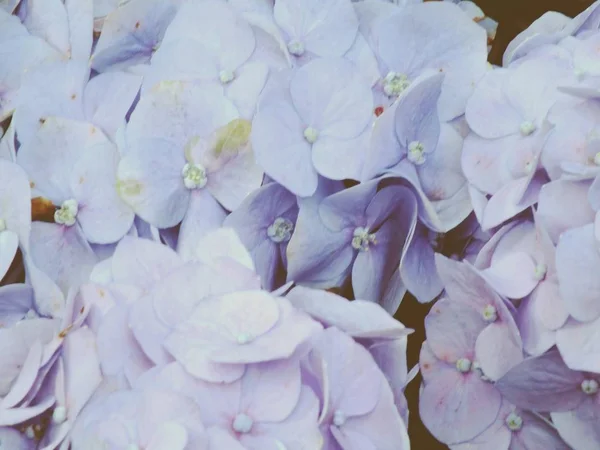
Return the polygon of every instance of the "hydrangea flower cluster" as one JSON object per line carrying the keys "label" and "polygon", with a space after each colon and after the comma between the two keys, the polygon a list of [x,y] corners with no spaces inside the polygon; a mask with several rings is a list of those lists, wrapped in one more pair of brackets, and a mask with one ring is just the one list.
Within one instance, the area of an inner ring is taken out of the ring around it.
{"label": "hydrangea flower cluster", "polygon": [[[0,5],[0,122],[0,349],[0,443],[16,449],[234,450],[238,449],[409,450],[406,385],[421,371],[420,417],[434,436],[452,449],[572,448],[578,450],[600,447],[600,302],[600,284],[593,273],[600,260],[600,152],[599,65],[600,10],[598,3],[574,19],[549,12],[510,43],[501,68],[486,63],[496,24],[470,1],[371,0],[1,0]],[[419,365],[409,368],[405,351],[411,330],[393,317],[406,293],[431,306]]]}
{"label": "hydrangea flower cluster", "polygon": [[594,272],[598,260],[598,199],[600,148],[596,146],[598,127],[597,43],[600,36],[600,6],[597,2],[573,20],[556,13],[547,13],[509,44],[502,65],[486,73],[467,102],[465,118],[470,131],[464,142],[461,163],[481,231],[473,241],[476,248],[461,263],[436,254],[437,271],[445,287],[445,295],[433,307],[425,322],[427,337],[421,352],[420,366],[424,381],[420,399],[420,412],[424,422],[434,436],[454,449],[483,449],[544,448],[585,450],[600,447],[600,365],[600,309],[598,284]]}

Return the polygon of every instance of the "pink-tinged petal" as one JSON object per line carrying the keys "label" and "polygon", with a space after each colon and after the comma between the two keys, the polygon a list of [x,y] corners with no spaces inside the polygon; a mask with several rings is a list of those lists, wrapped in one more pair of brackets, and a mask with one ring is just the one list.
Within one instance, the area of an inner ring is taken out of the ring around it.
{"label": "pink-tinged petal", "polygon": [[580,386],[585,377],[582,373],[573,371],[565,365],[558,351],[554,350],[540,356],[529,358],[507,372],[496,384],[502,395],[514,404],[522,408],[544,412],[549,411],[568,411],[580,405],[586,396]]}
{"label": "pink-tinged petal", "polygon": [[209,438],[209,449],[212,450],[228,449],[229,450],[246,450],[246,447],[242,446],[237,439],[231,436],[228,432],[221,428],[217,427],[210,427],[207,431]]}
{"label": "pink-tinged petal", "polygon": [[[65,294],[72,287],[76,287],[88,280],[89,275],[97,261],[96,256],[86,240],[78,224],[69,227],[52,223],[34,222],[32,226],[31,241],[31,254],[37,268],[43,271]],[[52,254],[52,258],[47,257]]]}
{"label": "pink-tinged petal", "polygon": [[518,136],[511,136],[497,140],[491,140],[482,138],[472,132],[466,138],[464,142],[461,161],[462,169],[469,183],[485,194],[494,194],[500,190],[505,184],[512,180],[511,175],[507,167],[508,152],[504,149],[517,147],[515,146],[524,144],[522,139]]}
{"label": "pink-tinged petal", "polygon": [[563,327],[556,332],[556,343],[566,365],[571,369],[575,370],[600,373],[600,329],[598,325],[600,324],[600,318],[594,321],[585,323],[570,321]]}
{"label": "pink-tinged petal", "polygon": [[519,113],[506,99],[504,93],[505,86],[510,72],[506,69],[501,69],[488,72],[477,85],[472,97],[468,100],[465,115],[471,129],[480,136],[486,139],[495,139],[507,136],[517,132],[523,120]]}
{"label": "pink-tinged petal", "polygon": [[300,398],[302,386],[300,372],[300,367],[297,361],[286,361],[282,360],[248,367],[241,381],[242,389],[239,406],[240,410],[245,412],[257,422],[282,422],[292,413]]}
{"label": "pink-tinged petal", "polygon": [[358,21],[352,4],[344,0],[309,0],[309,2],[298,0],[283,0],[275,3],[273,15],[276,23],[289,37],[291,41],[298,41],[303,44],[306,50],[319,56],[328,57],[342,56],[351,46],[355,39],[358,29]]}
{"label": "pink-tinged petal", "polygon": [[499,190],[489,201],[486,207],[483,218],[482,227],[485,230],[499,225],[536,203],[540,192],[546,181],[544,176],[541,172],[532,179],[527,178],[521,178],[511,182]]}
{"label": "pink-tinged petal", "polygon": [[367,350],[337,328],[331,327],[320,334],[313,350],[315,358],[321,358],[324,364],[324,379],[321,383],[329,383],[329,403],[328,410],[324,412],[331,421],[335,410],[343,411],[348,417],[359,416],[370,413],[377,405],[385,380],[374,360]]}
{"label": "pink-tinged petal", "polygon": [[519,330],[525,352],[533,356],[541,355],[551,348],[556,344],[556,333],[545,326],[541,321],[537,309],[537,305],[531,296],[521,301],[515,320]]}
{"label": "pink-tinged petal", "polygon": [[350,301],[340,296],[326,291],[297,286],[287,294],[286,298],[292,302],[293,306],[304,311],[317,320],[329,326],[334,326],[355,338],[364,338],[368,339],[381,338],[400,338],[411,332],[399,322],[395,320],[378,305],[372,302],[361,300]]}
{"label": "pink-tinged petal", "polygon": [[[289,87],[291,99],[305,127],[314,127],[318,132],[318,136],[336,138],[343,142],[359,136],[370,122],[372,118],[373,102],[372,93],[369,85],[351,62],[340,58],[333,59],[317,59],[307,64],[296,71],[291,78]],[[336,79],[333,86],[327,80]],[[318,151],[318,147],[313,147],[313,151]],[[315,144],[320,141],[317,137]]]}
{"label": "pink-tinged petal", "polygon": [[567,310],[575,319],[585,322],[590,322],[600,316],[600,303],[598,295],[600,291],[600,280],[592,274],[600,264],[600,253],[594,243],[594,236],[593,223],[582,227],[569,230],[563,233],[559,240],[556,251],[556,268],[560,292]]}
{"label": "pink-tinged petal", "polygon": [[94,334],[90,329],[86,327],[74,331],[68,334],[63,343],[63,356],[65,371],[65,401],[68,406],[68,413],[70,418],[74,419],[79,413],[101,382],[102,378],[96,346],[96,338]]}
{"label": "pink-tinged petal", "polygon": [[262,95],[258,105],[258,110],[252,122],[251,142],[257,163],[261,166],[270,177],[295,194],[304,197],[310,196],[316,191],[318,183],[318,176],[311,159],[311,146],[303,136],[305,126],[293,106],[288,87],[288,77],[279,77],[271,76],[270,81]]}
{"label": "pink-tinged petal", "polygon": [[480,272],[484,279],[500,294],[508,298],[519,299],[524,297],[530,293],[538,285],[539,281],[535,276],[536,264],[532,257],[528,254],[523,252],[517,252],[507,255],[493,263],[489,268],[485,269]]}
{"label": "pink-tinged petal", "polygon": [[26,255],[25,263],[30,284],[34,289],[34,297],[36,310],[41,314],[45,316],[61,318],[64,314],[65,296],[59,286],[45,273],[34,264],[30,256]]}
{"label": "pink-tinged petal", "polygon": [[552,421],[560,435],[569,446],[576,450],[590,450],[600,445],[600,434],[597,426],[599,417],[597,404],[590,402],[584,407],[568,412],[555,412],[551,414]]}
{"label": "pink-tinged petal", "polygon": [[145,239],[125,237],[118,245],[112,258],[112,273],[114,282],[132,284],[146,289],[170,272],[182,265],[183,263],[176,253],[168,247],[152,241]]}
{"label": "pink-tinged petal", "polygon": [[188,443],[188,434],[186,428],[182,425],[174,421],[161,423],[157,430],[152,435],[146,446],[146,450],[185,450]]}
{"label": "pink-tinged petal", "polygon": [[427,338],[428,346],[437,358],[450,364],[454,363],[461,358],[472,359],[474,355],[477,337],[487,325],[481,313],[458,302],[453,299],[443,298],[436,303],[425,319],[425,328],[427,332]]}
{"label": "pink-tinged petal", "polygon": [[70,58],[75,59],[81,59],[86,60],[90,57],[93,41],[93,22],[94,2],[91,0],[65,0],[65,8],[68,16],[69,32]]}
{"label": "pink-tinged petal", "polygon": [[[122,126],[127,113],[135,100],[140,87],[141,77],[137,75],[119,72],[108,72],[96,76],[90,80],[85,89],[84,98],[84,105],[85,117],[92,123],[100,127],[111,139],[115,138],[118,128]],[[69,0],[74,3],[78,0]]]}
{"label": "pink-tinged petal", "polygon": [[536,304],[535,311],[538,316],[542,324],[550,330],[556,330],[562,327],[568,319],[569,315],[564,302],[561,296],[556,274],[546,274],[546,278],[541,282],[531,295]]}
{"label": "pink-tinged petal", "polygon": [[498,380],[510,369],[522,361],[523,357],[522,343],[519,335],[515,335],[512,329],[504,324],[498,323],[492,323],[481,332],[477,338],[475,350],[476,359],[479,363],[484,374],[492,380]]}
{"label": "pink-tinged petal", "polygon": [[454,366],[446,366],[427,382],[420,394],[419,409],[423,423],[437,439],[449,445],[464,442],[475,437],[485,430],[495,421],[501,407],[502,399],[500,394],[491,383],[481,380],[478,375],[473,372],[465,374],[459,372]]}
{"label": "pink-tinged petal", "polygon": [[116,174],[119,158],[118,150],[108,140],[86,150],[72,168],[70,185],[74,197],[78,203],[77,219],[89,243],[106,244],[116,242],[124,236],[132,226],[134,217],[133,210],[118,196]]}
{"label": "pink-tinged petal", "polygon": [[219,228],[222,224],[227,214],[222,207],[208,191],[204,189],[200,191],[193,191],[190,196],[189,204],[181,225],[177,245],[177,252],[183,260],[194,260],[197,252],[198,243],[209,233]]}
{"label": "pink-tinged petal", "polygon": [[579,181],[557,180],[546,184],[540,191],[537,210],[537,216],[554,243],[557,243],[561,234],[569,229],[579,227],[593,222],[595,216],[594,212],[586,200],[588,191],[590,187],[590,183],[585,181]]}

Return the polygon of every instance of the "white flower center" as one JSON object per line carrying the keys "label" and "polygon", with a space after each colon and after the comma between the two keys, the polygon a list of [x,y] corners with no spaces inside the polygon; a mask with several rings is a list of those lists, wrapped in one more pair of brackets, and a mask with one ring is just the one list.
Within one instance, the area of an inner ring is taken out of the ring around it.
{"label": "white flower center", "polygon": [[241,433],[246,433],[250,432],[253,426],[253,420],[247,415],[243,413],[239,413],[235,418],[233,424],[233,428],[236,432]]}
{"label": "white flower center", "polygon": [[589,380],[584,380],[581,384],[581,388],[583,392],[589,395],[591,395],[596,394],[599,390],[599,384],[596,380],[592,379],[587,379]]}
{"label": "white flower center", "polygon": [[463,358],[461,358],[456,361],[456,367],[458,371],[462,373],[466,373],[470,371],[472,363],[469,359]]}
{"label": "white flower center", "polygon": [[528,136],[532,134],[536,129],[536,125],[530,121],[524,121],[520,126],[520,133],[524,136]]}
{"label": "white flower center", "polygon": [[593,159],[594,164],[598,165],[599,167],[600,165],[600,152],[596,153],[596,154]]}
{"label": "white flower center", "polygon": [[56,424],[61,424],[65,422],[67,418],[67,411],[65,407],[63,406],[59,406],[54,409],[52,416],[52,421]]}
{"label": "white flower center", "polygon": [[392,71],[390,71],[385,77],[382,81],[384,93],[389,97],[397,97],[405,90],[409,87],[410,83],[407,76],[403,74],[398,74]]}
{"label": "white flower center", "polygon": [[182,171],[182,175],[185,187],[190,190],[192,189],[203,188],[207,183],[207,177],[205,168],[200,164],[194,164],[186,163]]}
{"label": "white flower center", "polygon": [[311,144],[313,144],[317,140],[319,135],[318,131],[314,128],[309,126],[304,131],[304,138]]}
{"label": "white flower center", "polygon": [[31,309],[29,309],[26,314],[25,317],[25,319],[33,319],[38,317],[38,316],[35,310]]}
{"label": "white flower center", "polygon": [[484,308],[482,312],[482,317],[483,315],[484,320],[491,323],[496,321],[498,317],[496,307],[490,304],[489,304],[484,307]]}
{"label": "white flower center", "polygon": [[229,70],[221,70],[219,74],[219,79],[222,84],[226,84],[234,80],[235,76],[233,72]]}
{"label": "white flower center", "polygon": [[333,424],[338,427],[342,426],[346,423],[347,418],[346,414],[342,411],[338,409],[334,411],[333,422]]}
{"label": "white flower center", "polygon": [[288,48],[289,53],[296,56],[302,56],[305,52],[305,47],[303,43],[299,41],[294,39],[289,42],[287,46]]}
{"label": "white flower center", "polygon": [[29,425],[25,430],[25,436],[29,439],[34,439],[35,437],[35,432],[33,428],[33,425]]}
{"label": "white flower center", "polygon": [[1,218],[0,219],[0,232],[5,231],[7,229],[7,225],[5,220]]}
{"label": "white flower center", "polygon": [[54,212],[54,219],[56,223],[62,225],[71,226],[75,224],[78,211],[78,202],[72,198],[68,200],[64,201],[60,208]]}
{"label": "white flower center", "polygon": [[242,345],[250,343],[252,341],[252,337],[250,334],[246,333],[241,333],[235,337],[238,344]]}
{"label": "white flower center", "polygon": [[480,362],[475,361],[472,363],[471,370],[476,373],[477,373],[481,380],[484,381],[491,381],[491,379],[485,375],[485,374],[479,363]]}
{"label": "white flower center", "polygon": [[422,165],[426,160],[426,156],[424,152],[425,150],[424,145],[419,141],[413,141],[409,143],[408,148],[407,159],[411,162],[416,165]]}
{"label": "white flower center", "polygon": [[279,217],[274,220],[274,221],[267,229],[267,235],[273,242],[278,243],[287,242],[291,239],[292,233],[294,229],[294,224],[289,220],[285,218]]}
{"label": "white flower center", "polygon": [[534,271],[534,276],[536,280],[540,281],[544,279],[546,275],[548,268],[546,264],[537,264]]}
{"label": "white flower center", "polygon": [[357,227],[354,231],[351,245],[355,249],[361,251],[368,251],[371,244],[376,244],[376,233],[369,233],[368,229],[361,227]]}
{"label": "white flower center", "polygon": [[523,420],[519,415],[514,412],[512,412],[506,417],[505,422],[508,428],[512,431],[517,431],[521,429],[523,424]]}

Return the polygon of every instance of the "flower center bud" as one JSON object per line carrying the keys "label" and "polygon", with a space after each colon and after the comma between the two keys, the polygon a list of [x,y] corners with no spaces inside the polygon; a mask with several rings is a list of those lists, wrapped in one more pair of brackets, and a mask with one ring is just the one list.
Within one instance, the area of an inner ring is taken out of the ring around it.
{"label": "flower center bud", "polygon": [[333,424],[338,427],[342,426],[346,423],[347,418],[346,414],[342,411],[338,409],[334,411],[333,422]]}
{"label": "flower center bud", "polygon": [[239,333],[241,334],[237,335],[236,340],[238,344],[242,345],[250,343],[252,341],[252,337],[250,334],[246,333]]}
{"label": "flower center bud", "polygon": [[305,47],[303,43],[299,41],[294,39],[289,42],[287,46],[289,53],[296,56],[302,56],[305,52]]}
{"label": "flower center bud", "polygon": [[417,141],[413,141],[409,143],[408,148],[407,159],[412,163],[416,165],[421,165],[426,162],[426,157],[424,152],[425,150],[424,146],[421,142]]}
{"label": "flower center bud", "polygon": [[317,130],[315,128],[311,127],[307,127],[304,131],[303,135],[307,142],[311,144],[313,144],[318,138],[319,134]]}
{"label": "flower center bud", "polygon": [[596,380],[592,379],[586,379],[588,380],[584,380],[581,384],[581,388],[583,392],[589,395],[593,395],[597,393],[599,389],[599,384]]}
{"label": "flower center bud", "polygon": [[294,224],[289,220],[285,218],[279,217],[274,220],[274,221],[267,229],[267,235],[274,243],[278,243],[287,242],[291,239],[292,233],[294,229]]}
{"label": "flower center bud", "polygon": [[498,317],[496,307],[490,304],[489,304],[484,307],[484,308],[482,312],[482,317],[483,315],[484,320],[491,323],[496,321]]}
{"label": "flower center bud", "polygon": [[361,251],[368,251],[371,244],[376,244],[377,242],[375,233],[369,233],[368,229],[361,227],[357,227],[354,231],[351,245],[355,249]]}
{"label": "flower center bud", "polygon": [[236,432],[241,433],[246,433],[250,432],[253,426],[253,420],[247,415],[243,413],[239,413],[235,418],[233,424],[233,428]]}
{"label": "flower center bud", "polygon": [[471,367],[472,364],[470,360],[465,358],[461,358],[456,361],[456,367],[458,371],[462,373],[466,373],[470,371]]}
{"label": "flower center bud", "polygon": [[73,199],[68,200],[64,201],[60,208],[54,212],[54,219],[56,223],[62,225],[71,226],[75,224],[78,211],[78,205],[77,201]]}
{"label": "flower center bud", "polygon": [[600,166],[600,152],[596,153],[593,159],[594,164]]}
{"label": "flower center bud", "polygon": [[403,74],[398,74],[392,71],[390,71],[385,77],[382,81],[384,93],[389,97],[397,97],[405,90],[409,87],[410,83],[407,76]]}
{"label": "flower center bud", "polygon": [[521,429],[523,424],[523,420],[519,415],[514,412],[512,412],[505,418],[505,423],[510,430],[513,431],[517,431]]}
{"label": "flower center bud", "polygon": [[528,136],[532,134],[536,129],[537,128],[535,124],[530,121],[524,121],[520,126],[520,133],[524,136]]}
{"label": "flower center bud", "polygon": [[186,163],[182,171],[182,175],[185,187],[190,190],[192,189],[203,188],[207,183],[207,177],[205,168],[200,164],[194,164]]}
{"label": "flower center bud", "polygon": [[63,406],[59,406],[54,409],[52,416],[52,421],[56,424],[61,424],[65,422],[67,418],[67,411],[65,407]]}
{"label": "flower center bud", "polygon": [[234,80],[235,76],[233,72],[229,70],[221,70],[219,74],[219,79],[222,84],[226,84]]}
{"label": "flower center bud", "polygon": [[536,280],[540,281],[544,279],[546,275],[548,269],[546,264],[537,264],[534,271],[534,276]]}

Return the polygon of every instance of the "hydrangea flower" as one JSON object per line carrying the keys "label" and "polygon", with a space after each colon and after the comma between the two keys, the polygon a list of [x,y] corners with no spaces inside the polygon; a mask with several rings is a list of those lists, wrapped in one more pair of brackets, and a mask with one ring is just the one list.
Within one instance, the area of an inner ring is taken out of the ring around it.
{"label": "hydrangea flower", "polygon": [[234,105],[224,97],[220,89],[209,86],[197,86],[182,82],[162,82],[154,89],[143,96],[132,114],[126,130],[126,149],[119,165],[118,176],[119,193],[142,219],[159,228],[173,227],[182,221],[178,247],[187,246],[186,240],[220,226],[226,215],[225,209],[234,210],[252,190],[260,186],[262,179],[262,172],[254,162],[252,150],[248,145],[249,123],[240,118]]}
{"label": "hydrangea flower", "polygon": [[542,412],[551,412],[552,421],[562,438],[573,448],[577,450],[590,448],[590,444],[596,446],[600,441],[598,433],[597,420],[600,409],[598,392],[599,388],[598,374],[573,371],[566,366],[557,350],[553,350],[543,355],[527,359],[507,373],[497,384],[498,388],[506,398],[519,407]]}
{"label": "hydrangea flower", "polygon": [[245,20],[227,3],[215,0],[196,3],[187,3],[183,5],[168,28],[161,45],[152,58],[151,65],[145,76],[144,91],[161,81],[170,80],[193,81],[197,83],[208,83],[220,87],[226,96],[236,106],[242,118],[251,120],[254,115],[258,98],[267,80],[270,68],[281,69],[289,66],[284,53],[278,46],[276,39],[259,27],[253,25]]}
{"label": "hydrangea flower", "polygon": [[355,297],[378,302],[382,300],[395,270],[399,265],[403,249],[416,219],[416,202],[410,190],[402,186],[389,186],[377,191],[377,180],[355,186],[323,199],[318,208],[301,207],[295,232],[287,248],[288,270],[288,280],[314,287],[332,287],[341,285],[350,274]]}
{"label": "hydrangea flower", "polygon": [[[41,270],[66,294],[71,287],[76,287],[88,277],[97,259],[89,243],[105,244],[115,242],[125,235],[133,223],[133,212],[119,197],[116,190],[116,173],[119,156],[118,150],[96,126],[89,124],[50,116],[32,141],[21,147],[18,152],[17,161],[25,169],[31,183],[38,192],[55,205],[54,223],[36,222],[32,223],[31,254],[34,265]],[[59,314],[61,305],[48,304],[41,306],[44,314]],[[48,259],[49,252],[56,259]]]}
{"label": "hydrangea flower", "polygon": [[[360,179],[364,155],[364,146],[369,136],[372,117],[372,96],[369,85],[352,62],[340,58],[324,58],[315,60],[294,71],[285,71],[271,76],[259,100],[257,113],[253,120],[251,140],[257,161],[270,177],[295,194],[304,197],[313,195],[317,188],[319,174],[327,178],[339,180],[347,178]],[[337,80],[333,87],[329,82],[330,78]]]}
{"label": "hydrangea flower", "polygon": [[298,211],[296,197],[284,188],[276,183],[270,183],[256,190],[246,198],[242,204],[225,219],[224,226],[233,228],[239,236],[241,240],[252,256],[257,272],[260,276],[265,289],[271,290],[282,285],[285,281],[287,259],[286,255],[288,244],[294,232]]}

